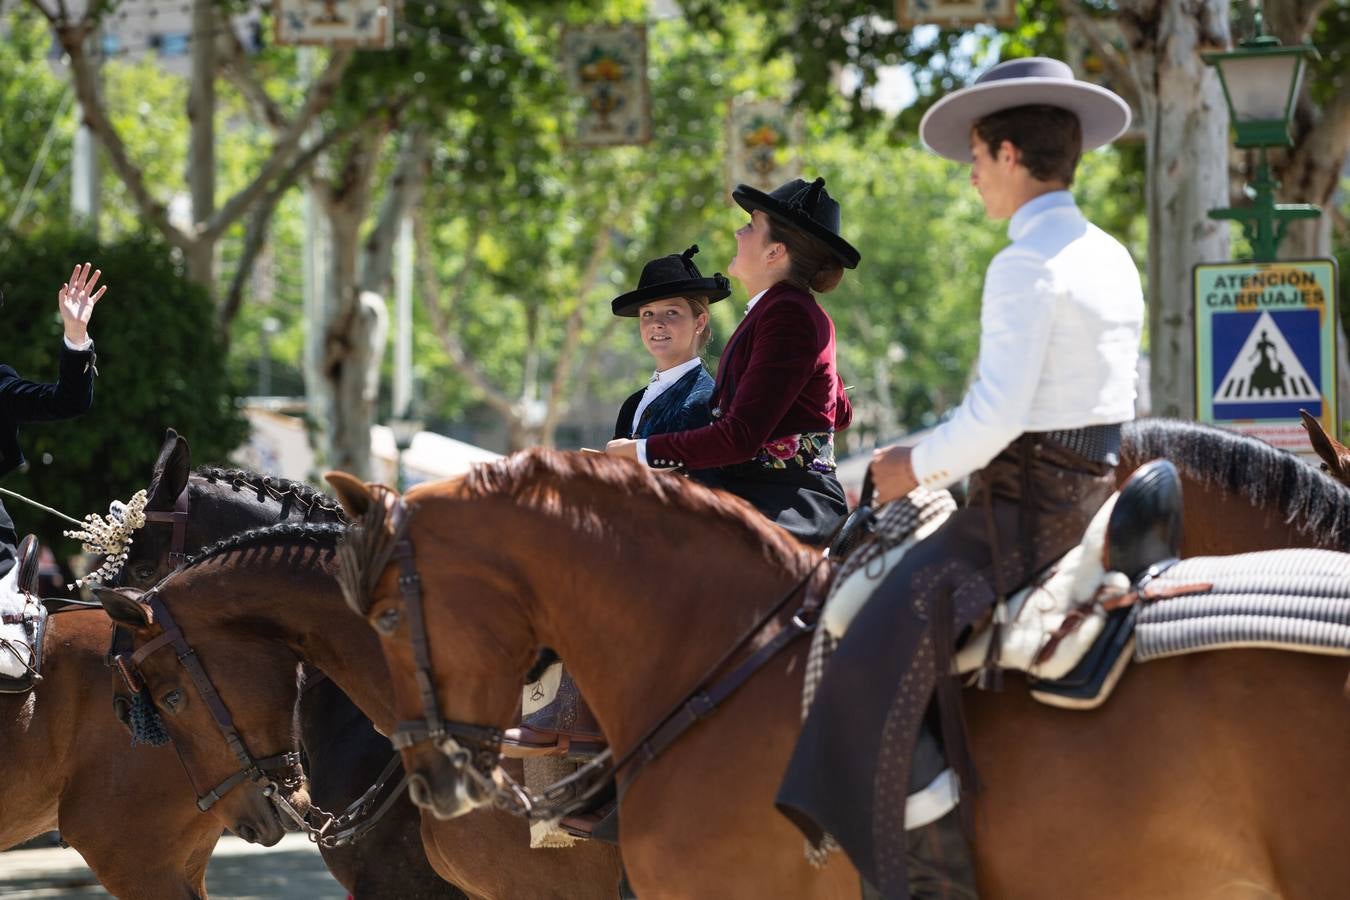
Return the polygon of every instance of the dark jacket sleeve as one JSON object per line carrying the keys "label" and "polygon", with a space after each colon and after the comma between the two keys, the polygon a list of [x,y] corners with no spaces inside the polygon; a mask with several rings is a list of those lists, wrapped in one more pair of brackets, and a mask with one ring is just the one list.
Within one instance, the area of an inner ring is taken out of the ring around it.
{"label": "dark jacket sleeve", "polygon": [[822,349],[828,345],[829,334],[821,335],[809,314],[795,303],[780,302],[767,309],[756,327],[748,363],[738,382],[730,406],[721,418],[704,428],[649,437],[646,452],[649,464],[659,467],[673,463],[692,469],[705,469],[749,461],[769,439],[815,371]]}
{"label": "dark jacket sleeve", "polygon": [[645,390],[645,389],[636,392],[628,397],[624,402],[621,407],[616,420],[614,432],[614,439],[627,439],[631,436],[633,416]]}
{"label": "dark jacket sleeve", "polygon": [[51,384],[36,383],[20,378],[12,367],[0,365],[0,414],[15,424],[60,420],[76,417],[87,411],[92,403],[95,354],[92,347],[85,351],[72,351],[62,342],[58,381]]}

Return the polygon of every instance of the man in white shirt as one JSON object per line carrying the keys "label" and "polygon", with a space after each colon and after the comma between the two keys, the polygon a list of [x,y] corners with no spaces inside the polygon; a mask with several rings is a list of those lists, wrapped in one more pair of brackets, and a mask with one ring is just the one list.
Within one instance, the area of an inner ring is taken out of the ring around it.
{"label": "man in white shirt", "polygon": [[905,795],[889,796],[887,785],[918,793],[951,773],[930,768],[911,753],[935,688],[946,755],[965,789],[975,786],[960,722],[959,689],[947,672],[954,641],[994,604],[1074,545],[1113,487],[1121,424],[1133,417],[1138,346],[1145,312],[1138,272],[1125,247],[1085,220],[1068,191],[1081,153],[1114,140],[1129,123],[1129,108],[1112,92],[1075,80],[1064,63],[1035,57],[993,66],[975,85],[941,99],[926,115],[919,130],[925,143],[942,156],[971,163],[971,180],[992,220],[1008,219],[1010,243],[988,268],[982,302],[978,378],[957,410],[921,444],[877,449],[870,467],[878,503],[901,497],[919,485],[939,489],[971,475],[970,503],[901,559],[851,625],[830,663],[779,794],[779,807],[800,824],[810,823],[836,837],[864,877],[866,897],[976,897],[973,860],[956,810],[905,833]]}

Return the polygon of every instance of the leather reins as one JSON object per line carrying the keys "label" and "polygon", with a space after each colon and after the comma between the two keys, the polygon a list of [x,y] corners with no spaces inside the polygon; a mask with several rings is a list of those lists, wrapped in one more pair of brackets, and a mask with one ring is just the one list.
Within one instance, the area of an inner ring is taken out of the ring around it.
{"label": "leather reins", "polygon": [[[443,718],[437,701],[420,578],[414,563],[414,550],[406,529],[414,510],[399,497],[393,498],[393,530],[397,538],[393,555],[399,566],[398,585],[406,610],[423,719],[400,722],[390,740],[400,750],[428,741],[450,758],[454,767],[477,782],[498,807],[532,819],[550,819],[569,814],[583,807],[622,771],[617,781],[621,792],[646,767],[694,725],[708,717],[748,679],[797,638],[814,630],[820,607],[819,598],[809,595],[776,634],[730,671],[713,680],[733,658],[777,620],[793,598],[805,589],[829,556],[823,556],[707,670],[699,685],[642,734],[631,749],[615,761],[609,748],[564,779],[533,795],[502,770],[494,771],[500,752],[502,729]],[[572,787],[603,773],[599,778],[571,797]]]}

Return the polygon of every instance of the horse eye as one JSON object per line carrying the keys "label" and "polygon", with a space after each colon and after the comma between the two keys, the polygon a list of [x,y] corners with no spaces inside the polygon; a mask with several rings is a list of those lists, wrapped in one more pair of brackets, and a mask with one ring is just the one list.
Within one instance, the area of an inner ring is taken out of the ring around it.
{"label": "horse eye", "polygon": [[184,698],[183,694],[181,690],[175,689],[165,694],[162,699],[162,703],[170,712],[175,713],[179,712],[183,704]]}
{"label": "horse eye", "polygon": [[154,576],[155,572],[154,566],[148,564],[136,565],[132,570],[135,577],[141,580],[149,580]]}
{"label": "horse eye", "polygon": [[388,636],[393,634],[397,630],[399,622],[399,611],[396,609],[389,609],[377,616],[375,622],[376,629],[382,634]]}
{"label": "horse eye", "polygon": [[114,696],[113,703],[114,712],[118,720],[126,727],[130,727],[130,720],[131,702],[124,696],[119,694]]}

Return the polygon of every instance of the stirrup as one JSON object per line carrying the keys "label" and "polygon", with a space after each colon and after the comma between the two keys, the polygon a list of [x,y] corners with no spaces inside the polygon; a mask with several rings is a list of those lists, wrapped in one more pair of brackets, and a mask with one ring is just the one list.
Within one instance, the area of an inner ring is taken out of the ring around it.
{"label": "stirrup", "polygon": [[504,731],[501,747],[502,755],[507,758],[561,757],[582,760],[592,759],[606,749],[607,745],[602,735],[536,729],[523,724]]}

